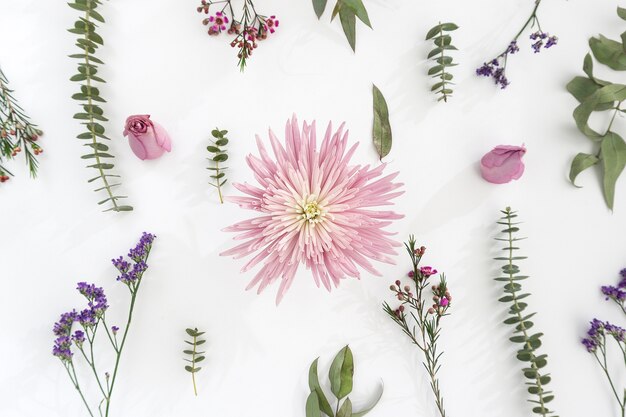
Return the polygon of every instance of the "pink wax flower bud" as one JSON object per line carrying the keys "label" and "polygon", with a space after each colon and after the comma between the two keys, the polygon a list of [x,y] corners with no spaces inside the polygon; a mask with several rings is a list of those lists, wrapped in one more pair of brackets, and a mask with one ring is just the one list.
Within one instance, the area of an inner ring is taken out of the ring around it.
{"label": "pink wax flower bud", "polygon": [[171,140],[166,130],[159,124],[150,120],[150,115],[134,115],[127,118],[123,134],[128,137],[131,149],[137,157],[143,160],[159,158],[165,151],[171,152]]}
{"label": "pink wax flower bud", "polygon": [[522,158],[526,152],[526,148],[522,145],[522,147],[506,145],[499,145],[482,157],[481,162],[481,173],[483,178],[490,183],[499,184],[507,183],[514,179],[516,180],[520,178],[524,171],[524,165]]}

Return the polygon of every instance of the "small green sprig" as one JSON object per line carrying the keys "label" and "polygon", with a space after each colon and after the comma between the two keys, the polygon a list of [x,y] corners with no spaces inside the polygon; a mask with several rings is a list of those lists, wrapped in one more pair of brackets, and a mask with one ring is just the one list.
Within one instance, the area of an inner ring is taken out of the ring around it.
{"label": "small green sprig", "polygon": [[[357,16],[366,26],[372,28],[367,11],[362,1],[363,0],[337,0],[331,16],[331,22],[338,14],[345,35],[353,51],[355,51],[356,45],[356,20]],[[329,0],[312,0],[313,6],[318,19],[320,19],[326,9],[327,1]]]}
{"label": "small green sprig", "polygon": [[[572,161],[569,176],[571,183],[578,187],[575,183],[576,177],[585,170],[593,166],[600,165],[602,170],[602,178],[604,198],[608,207],[613,211],[616,183],[626,166],[626,143],[622,137],[612,129],[617,115],[622,116],[626,109],[622,108],[623,104],[626,99],[626,85],[614,83],[596,78],[593,74],[593,59],[588,52],[584,59],[583,68],[586,77],[577,76],[567,84],[567,91],[574,96],[579,103],[572,114],[578,129],[594,144],[595,153],[578,153]],[[616,71],[626,71],[626,31],[619,41],[609,39],[601,35],[597,38],[593,37],[589,39],[589,46],[593,55],[598,62]],[[611,119],[606,129],[602,132],[598,132],[590,127],[588,122],[593,112],[612,111]],[[617,14],[622,20],[626,20],[626,9],[618,7]]]}
{"label": "small green sprig", "polygon": [[353,390],[354,361],[352,353],[348,345],[341,349],[335,357],[330,367],[329,376],[331,391],[337,400],[334,412],[325,394],[320,385],[318,376],[317,367],[319,358],[315,359],[311,365],[309,371],[309,387],[311,392],[307,399],[305,409],[306,417],[362,417],[374,408],[382,396],[383,392],[383,387],[382,385],[377,397],[369,406],[362,410],[357,412],[352,410],[352,403],[348,396]]}
{"label": "small green sprig", "polygon": [[529,331],[535,324],[530,320],[536,313],[526,313],[527,303],[519,301],[528,297],[530,293],[522,293],[521,282],[529,277],[520,274],[520,270],[515,261],[528,259],[524,256],[513,255],[519,248],[516,243],[526,238],[517,237],[520,222],[515,222],[517,214],[508,207],[501,212],[504,216],[496,223],[505,227],[501,232],[505,236],[496,238],[496,240],[506,242],[507,246],[501,249],[507,252],[507,256],[497,257],[493,259],[505,262],[502,267],[502,275],[494,279],[504,283],[504,296],[497,301],[509,304],[508,318],[504,320],[505,324],[515,326],[514,335],[508,339],[514,343],[522,345],[517,352],[516,358],[528,365],[521,370],[528,381],[526,383],[528,392],[533,397],[529,400],[533,405],[532,412],[545,417],[549,416],[555,417],[554,412],[548,408],[547,404],[553,400],[555,395],[550,391],[546,390],[546,386],[551,380],[550,373],[544,373],[542,369],[547,365],[547,355],[538,353],[538,348],[542,346],[541,338],[544,333],[533,333]]}
{"label": "small green sprig", "polygon": [[[401,303],[399,307],[394,310],[386,301],[382,306],[386,313],[424,354],[424,360],[423,364],[429,375],[431,388],[435,398],[435,404],[439,413],[440,417],[446,417],[443,395],[440,388],[438,373],[441,366],[440,361],[443,352],[439,352],[437,344],[441,333],[441,322],[442,318],[449,315],[448,310],[453,302],[444,274],[440,275],[439,282],[435,284],[429,280],[431,276],[437,274],[437,270],[429,266],[419,266],[426,249],[424,246],[417,247],[415,238],[412,234],[405,246],[411,260],[412,268],[408,275],[412,285],[403,285],[399,279],[389,288]],[[430,286],[431,294],[427,291]],[[431,299],[433,304],[429,305]]]}
{"label": "small green sprig", "polygon": [[206,340],[199,338],[206,332],[201,332],[196,328],[188,328],[184,331],[193,339],[191,341],[185,340],[185,343],[191,346],[191,349],[187,349],[183,350],[183,353],[189,356],[189,359],[183,359],[191,365],[185,365],[185,370],[191,373],[194,391],[194,393],[197,397],[197,387],[195,378],[195,374],[203,368],[195,366],[200,362],[204,360],[206,356],[201,356],[206,352],[202,351],[198,351],[198,347],[206,342]]}
{"label": "small green sprig", "polygon": [[74,94],[72,98],[80,102],[82,110],[74,115],[74,119],[80,120],[87,130],[76,137],[85,141],[84,146],[89,148],[89,152],[80,158],[94,162],[86,167],[96,170],[97,175],[87,182],[101,181],[101,187],[97,188],[96,192],[105,191],[106,198],[98,202],[99,206],[106,203],[110,207],[104,211],[120,212],[133,210],[132,206],[120,204],[120,200],[127,197],[115,194],[113,188],[121,185],[120,181],[113,183],[109,182],[121,176],[109,173],[115,167],[111,160],[114,156],[110,152],[108,147],[102,140],[111,140],[105,134],[105,128],[102,123],[108,121],[100,104],[107,102],[101,97],[99,89],[95,85],[106,82],[96,74],[98,74],[98,66],[105,63],[94,55],[99,46],[103,45],[103,39],[96,31],[98,26],[95,22],[105,23],[104,18],[96,9],[102,4],[101,0],[76,0],[72,3],[67,3],[71,8],[80,11],[82,15],[68,31],[78,36],[76,44],[81,52],[69,56],[78,60],[77,74],[73,75],[69,80],[81,83],[80,92]]}
{"label": "small green sprig", "polygon": [[9,89],[8,84],[8,80],[0,68],[0,182],[6,182],[13,174],[8,170],[2,166],[4,157],[9,160],[14,159],[18,153],[23,152],[31,177],[35,178],[37,174],[38,163],[35,157],[44,151],[36,142],[43,133],[36,125],[31,122],[29,118],[13,96],[13,90]]}
{"label": "small green sprig", "polygon": [[439,81],[434,84],[431,89],[439,95],[438,101],[447,102],[453,92],[451,87],[454,83],[452,82],[453,76],[447,69],[458,64],[453,63],[453,58],[447,55],[445,51],[456,50],[458,49],[451,44],[452,37],[447,33],[458,29],[457,25],[453,23],[443,23],[439,22],[439,24],[430,29],[426,36],[426,40],[433,39],[435,47],[428,55],[428,59],[432,59],[437,64],[429,69],[428,74],[434,78],[439,78]]}
{"label": "small green sprig", "polygon": [[207,146],[207,151],[213,156],[207,159],[212,162],[214,166],[206,168],[214,173],[209,177],[215,182],[210,182],[209,184],[217,189],[220,203],[224,203],[222,192],[222,187],[227,181],[224,171],[228,168],[219,165],[229,159],[225,147],[229,141],[226,135],[229,131],[225,130],[220,130],[217,128],[211,131],[211,135],[217,140],[213,141],[211,145]]}

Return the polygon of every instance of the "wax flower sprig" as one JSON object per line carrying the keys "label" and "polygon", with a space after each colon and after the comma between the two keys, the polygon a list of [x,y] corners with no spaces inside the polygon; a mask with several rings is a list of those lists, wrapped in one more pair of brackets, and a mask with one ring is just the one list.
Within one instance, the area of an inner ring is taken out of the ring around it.
{"label": "wax flower sprig", "polygon": [[535,0],[535,4],[531,14],[522,27],[508,45],[505,50],[494,58],[485,62],[482,66],[475,70],[478,76],[491,77],[496,85],[503,89],[507,87],[510,83],[506,75],[506,68],[508,56],[519,52],[518,39],[528,27],[535,28],[537,30],[530,34],[531,46],[535,54],[538,53],[543,49],[547,49],[557,44],[558,40],[558,36],[552,36],[542,30],[538,16],[538,10],[542,0]]}
{"label": "wax flower sprig", "polygon": [[31,122],[29,118],[13,96],[13,90],[9,89],[8,84],[8,80],[0,68],[0,183],[6,182],[13,174],[3,166],[4,159],[10,160],[15,158],[18,154],[23,152],[24,158],[30,172],[31,177],[35,178],[37,174],[38,164],[36,156],[44,151],[37,142],[38,138],[44,133]]}
{"label": "wax flower sprig", "polygon": [[[118,374],[121,357],[126,344],[136,300],[143,276],[148,267],[147,262],[155,236],[145,232],[136,246],[129,251],[130,262],[121,256],[111,261],[119,272],[118,281],[126,285],[130,293],[130,301],[126,324],[122,331],[117,325],[109,326],[106,316],[109,307],[107,298],[102,288],[85,282],[78,282],[77,289],[87,300],[87,308],[79,312],[72,310],[61,315],[60,320],[55,323],[53,330],[56,337],[52,354],[60,360],[90,416],[94,417],[94,407],[87,399],[79,381],[76,366],[83,361],[89,366],[101,398],[97,407],[99,416],[109,417],[112,394]],[[114,362],[111,372],[101,372],[101,363],[97,363],[94,353],[94,346],[102,339],[109,344],[113,352]],[[78,325],[79,329],[73,331],[74,324]],[[74,355],[82,357],[79,362]]]}
{"label": "wax flower sprig", "polygon": [[243,5],[241,15],[237,16],[232,5],[232,0],[202,0],[201,5],[196,8],[199,13],[204,13],[211,16],[204,19],[202,23],[209,28],[207,33],[212,36],[216,36],[224,32],[230,35],[235,35],[234,39],[230,42],[231,47],[238,49],[239,68],[243,72],[251,55],[258,45],[258,41],[265,40],[269,35],[274,33],[279,25],[279,21],[275,15],[266,16],[258,13],[252,0],[243,0]]}
{"label": "wax flower sprig", "polygon": [[[412,285],[403,285],[399,279],[389,288],[401,303],[399,307],[393,309],[386,301],[383,305],[384,310],[388,315],[423,353],[425,358],[424,365],[429,375],[431,388],[435,397],[435,403],[441,417],[446,417],[443,396],[440,389],[437,373],[441,367],[440,360],[443,352],[438,352],[437,343],[441,333],[441,319],[448,315],[452,300],[444,274],[440,275],[438,283],[433,283],[429,278],[437,273],[437,270],[429,266],[419,266],[426,249],[422,246],[417,248],[415,237],[411,235],[405,246],[411,258],[412,268],[408,274]],[[432,297],[432,304],[430,304],[428,297]],[[430,286],[432,294],[427,294]]]}
{"label": "wax flower sprig", "polygon": [[[590,324],[590,328],[587,333],[587,337],[582,340],[582,344],[584,345],[588,352],[593,354],[596,360],[603,371],[609,383],[613,395],[620,408],[622,417],[626,416],[626,387],[618,391],[612,376],[612,371],[609,364],[609,357],[607,354],[607,346],[608,341],[613,340],[621,352],[623,364],[626,368],[626,330],[609,322],[604,322],[597,319],[593,319]],[[620,273],[621,279],[617,286],[602,286],[601,290],[607,301],[610,300],[618,305],[625,317],[626,315],[626,269],[622,269]]]}

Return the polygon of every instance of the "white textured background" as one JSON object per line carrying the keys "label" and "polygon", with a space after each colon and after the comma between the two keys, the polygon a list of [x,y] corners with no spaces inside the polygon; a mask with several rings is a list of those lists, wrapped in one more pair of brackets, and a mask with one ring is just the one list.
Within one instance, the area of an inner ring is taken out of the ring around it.
{"label": "white textured background", "polygon": [[[394,138],[389,170],[400,170],[407,193],[397,200],[397,210],[407,215],[393,226],[400,240],[413,232],[429,249],[425,262],[447,273],[454,297],[453,313],[445,322],[441,344],[445,352],[440,378],[449,416],[522,417],[530,414],[514,348],[507,340],[511,329],[501,324],[506,307],[496,301],[501,291],[492,278],[497,272],[494,223],[501,208],[511,204],[525,221],[523,252],[530,257],[521,267],[533,277],[524,285],[533,293],[530,310],[537,310],[536,326],[542,330],[556,397],[553,405],[562,417],[618,415],[600,369],[579,343],[592,317],[621,321],[615,308],[602,300],[598,286],[618,282],[618,271],[626,265],[626,192],[623,179],[618,185],[615,213],[611,214],[603,202],[596,172],[581,174],[581,191],[571,186],[566,177],[572,156],[592,146],[575,128],[571,113],[576,104],[564,85],[580,72],[589,36],[600,32],[617,38],[625,26],[615,15],[616,1],[552,0],[541,6],[542,28],[561,37],[558,47],[533,56],[528,39],[520,38],[521,52],[509,60],[510,88],[503,92],[473,74],[475,67],[503,49],[533,8],[531,0],[436,1],[366,0],[375,31],[358,26],[357,55],[352,54],[337,22],[317,21],[309,1],[257,0],[260,11],[279,16],[281,23],[276,37],[261,44],[243,75],[225,36],[210,39],[192,0],[109,1],[101,9],[108,22],[101,32],[106,42],[99,55],[107,64],[101,71],[108,83],[102,89],[117,166],[136,212],[128,214],[101,213],[86,170],[71,96],[79,87],[68,80],[76,65],[66,55],[76,52],[73,35],[66,32],[78,14],[60,1],[0,0],[0,63],[24,108],[45,131],[39,180],[30,180],[22,166],[11,165],[18,176],[0,187],[1,272],[0,307],[0,417],[70,417],[86,415],[59,362],[51,356],[52,325],[61,312],[83,305],[74,283],[87,279],[105,287],[113,315],[123,313],[128,298],[108,260],[127,251],[145,229],[159,235],[139,299],[112,406],[112,417],[150,417],[194,415],[230,417],[303,417],[309,363],[320,355],[322,375],[338,348],[350,342],[356,361],[355,403],[363,405],[383,378],[386,393],[371,417],[436,416],[420,355],[381,310],[381,302],[392,298],[387,286],[407,271],[407,256],[400,254],[397,267],[380,265],[386,277],[347,281],[330,294],[317,288],[303,269],[279,309],[274,306],[275,286],[260,296],[243,290],[253,273],[239,274],[243,262],[217,256],[233,242],[221,229],[254,213],[217,203],[205,171],[208,132],[217,125],[230,131],[230,179],[254,180],[243,159],[253,148],[254,133],[265,135],[269,125],[282,134],[284,122],[294,111],[305,120],[347,122],[353,140],[362,141],[355,162],[377,164],[371,141],[371,82],[378,84],[389,102]],[[454,33],[457,84],[454,100],[438,104],[429,89],[425,56],[432,46],[422,40],[427,30],[439,21],[456,21],[462,28]],[[151,163],[135,159],[121,134],[126,115],[146,112],[170,130],[174,151]],[[520,181],[497,187],[479,177],[477,163],[484,152],[499,144],[527,144],[526,173]],[[196,399],[182,361],[184,327],[197,326],[207,331],[208,358],[198,378],[200,394]],[[618,82],[620,74],[598,72]]]}

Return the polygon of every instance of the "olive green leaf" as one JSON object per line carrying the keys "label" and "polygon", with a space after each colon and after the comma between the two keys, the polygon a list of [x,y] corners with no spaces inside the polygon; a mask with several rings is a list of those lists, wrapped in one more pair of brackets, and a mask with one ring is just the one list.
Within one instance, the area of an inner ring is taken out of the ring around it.
{"label": "olive green leaf", "polygon": [[313,4],[314,10],[319,20],[320,17],[321,19],[322,14],[323,14],[327,4],[327,0],[313,0]]}
{"label": "olive green leaf", "polygon": [[618,101],[620,102],[626,99],[626,86],[619,84],[610,84],[600,88],[588,97],[574,110],[573,115],[578,129],[589,138],[595,141],[601,141],[604,135],[597,132],[589,127],[588,123],[591,113],[596,110],[605,109],[608,104],[612,104]]}
{"label": "olive green leaf", "polygon": [[329,379],[331,383],[331,391],[339,400],[345,397],[352,391],[353,383],[354,366],[353,361],[353,356],[350,349],[347,345],[338,352],[331,365],[329,372]]}
{"label": "olive green leaf", "polygon": [[340,0],[346,7],[353,11],[354,14],[366,25],[371,28],[371,23],[366,9],[361,0]]}
{"label": "olive green leaf", "polygon": [[[306,403],[305,409],[306,417],[322,417],[322,415],[318,401],[318,397],[316,392],[312,391],[308,397]],[[330,416],[332,417],[332,413]]]}
{"label": "olive green leaf", "polygon": [[349,398],[346,398],[346,399],[340,408],[337,413],[337,417],[352,417],[352,404]]}
{"label": "olive green leaf", "polygon": [[578,153],[572,162],[570,171],[569,178],[572,184],[580,188],[575,182],[576,177],[583,171],[599,162],[599,159],[594,155],[583,153]]}
{"label": "olive green leaf", "polygon": [[448,68],[457,65],[451,56],[447,55],[446,51],[458,49],[451,44],[451,36],[445,33],[451,31],[458,29],[457,25],[453,23],[440,23],[427,31],[426,40],[433,39],[435,47],[427,56],[436,64],[428,70],[428,75],[438,79],[431,88],[432,91],[439,95],[438,101],[442,101],[447,102],[453,92],[451,86],[455,84],[452,82],[453,76]]}
{"label": "olive green leaf", "polygon": [[311,365],[309,371],[309,376],[308,381],[310,390],[316,393],[319,404],[319,408],[328,416],[333,417],[333,412],[331,407],[320,385],[318,375],[317,368],[319,357]]}
{"label": "olive green leaf", "polygon": [[389,120],[389,113],[387,104],[382,92],[378,89],[376,85],[373,85],[373,142],[380,159],[388,155],[392,146],[392,132]]}
{"label": "olive green leaf", "polygon": [[341,7],[339,10],[339,15],[341,24],[345,35],[353,51],[355,51],[356,45],[356,17],[354,12],[350,9],[346,7]]}
{"label": "olive green leaf", "polygon": [[617,14],[621,19],[626,20],[626,9],[618,6],[617,9]]}
{"label": "olive green leaf", "polygon": [[624,51],[621,43],[607,38],[600,34],[598,38],[592,37],[589,41],[589,45],[595,58],[601,63],[606,65],[615,70],[626,70],[626,53]]}
{"label": "olive green leaf", "polygon": [[602,141],[600,149],[604,175],[603,178],[603,187],[605,199],[608,206],[612,211],[613,208],[615,187],[616,183],[626,164],[626,144],[620,136],[613,132],[608,132],[606,136]]}

